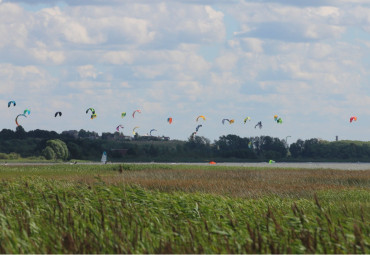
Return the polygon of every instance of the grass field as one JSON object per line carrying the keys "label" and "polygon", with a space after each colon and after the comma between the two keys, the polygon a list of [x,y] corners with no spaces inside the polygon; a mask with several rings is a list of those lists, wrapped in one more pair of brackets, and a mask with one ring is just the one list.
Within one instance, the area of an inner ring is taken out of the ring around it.
{"label": "grass field", "polygon": [[370,171],[363,171],[244,168],[236,167],[169,165],[76,165],[30,166],[0,166],[0,253],[7,253],[370,253]]}

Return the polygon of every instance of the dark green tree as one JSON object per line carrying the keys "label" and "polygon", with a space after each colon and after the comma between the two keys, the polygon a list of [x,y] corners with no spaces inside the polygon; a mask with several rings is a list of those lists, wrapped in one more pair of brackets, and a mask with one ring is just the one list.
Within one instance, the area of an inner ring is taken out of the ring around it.
{"label": "dark green tree", "polygon": [[15,136],[16,139],[22,139],[26,138],[27,134],[27,133],[21,125],[20,125],[16,127]]}
{"label": "dark green tree", "polygon": [[248,144],[250,140],[250,139],[246,138],[242,138],[236,135],[228,135],[226,136],[221,136],[218,141],[215,141],[215,147],[218,155],[222,157],[226,157],[247,158],[255,158],[255,154],[251,148],[249,148]]}
{"label": "dark green tree", "polygon": [[57,132],[53,131],[49,131],[37,129],[36,130],[32,130],[28,132],[27,133],[27,137],[41,138],[48,139],[55,139],[59,137],[59,134]]}
{"label": "dark green tree", "polygon": [[81,138],[87,138],[89,136],[88,132],[83,129],[81,129],[78,133],[78,137]]}
{"label": "dark green tree", "polygon": [[0,139],[3,140],[7,140],[14,139],[15,137],[15,132],[13,130],[7,129],[3,129],[0,133]]}
{"label": "dark green tree", "polygon": [[65,160],[69,157],[69,153],[67,145],[61,140],[57,139],[53,139],[55,140],[48,140],[46,143],[46,149],[49,147],[54,151],[55,155],[55,159],[60,159]]}
{"label": "dark green tree", "polygon": [[296,142],[291,144],[289,148],[290,154],[291,152],[292,157],[297,158],[302,156],[302,154],[304,146],[304,141],[300,139],[299,138]]}
{"label": "dark green tree", "polygon": [[42,155],[48,160],[54,160],[56,159],[56,155],[53,149],[49,146],[48,146],[42,151]]}
{"label": "dark green tree", "polygon": [[70,157],[74,159],[79,159],[83,157],[83,155],[82,150],[80,146],[73,142],[68,142],[67,145],[68,149],[70,153]]}

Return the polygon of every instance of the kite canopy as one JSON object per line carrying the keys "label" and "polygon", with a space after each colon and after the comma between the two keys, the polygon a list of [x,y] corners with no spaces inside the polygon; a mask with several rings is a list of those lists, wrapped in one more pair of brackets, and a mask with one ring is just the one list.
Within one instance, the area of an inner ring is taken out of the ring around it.
{"label": "kite canopy", "polygon": [[156,129],[151,129],[149,133],[150,135],[151,136],[152,136],[152,132],[157,131]]}
{"label": "kite canopy", "polygon": [[8,109],[11,105],[12,103],[14,107],[15,105],[16,107],[16,102],[14,101],[9,101],[8,104]]}
{"label": "kite canopy", "polygon": [[250,117],[246,117],[244,120],[244,124],[248,121],[252,120],[251,119]]}
{"label": "kite canopy", "polygon": [[121,115],[122,119],[123,118],[126,116],[126,112],[122,112]]}
{"label": "kite canopy", "polygon": [[357,117],[356,116],[352,116],[351,118],[350,116],[350,123],[354,122],[352,121],[357,121]]}
{"label": "kite canopy", "polygon": [[55,113],[55,117],[59,116],[57,115],[62,116],[62,112],[59,111]]}
{"label": "kite canopy", "polygon": [[27,112],[27,115],[30,115],[30,110],[26,109],[25,108],[24,113],[25,115]]}
{"label": "kite canopy", "polygon": [[124,128],[123,125],[119,125],[116,127],[116,131],[119,132],[120,127],[122,130]]}
{"label": "kite canopy", "polygon": [[95,112],[94,108],[88,108],[86,111],[86,115],[90,110],[91,112],[91,114],[95,114]]}
{"label": "kite canopy", "polygon": [[133,135],[134,135],[138,134],[134,131],[140,127],[136,126],[133,130]]}
{"label": "kite canopy", "polygon": [[167,120],[168,123],[171,124],[173,120],[172,116],[171,118],[170,116]]}
{"label": "kite canopy", "polygon": [[202,115],[201,115],[197,117],[196,120],[197,121],[200,119],[198,118],[202,118],[205,122],[206,118]]}
{"label": "kite canopy", "polygon": [[134,118],[136,113],[136,112],[141,113],[141,110],[135,110],[132,114],[133,119]]}
{"label": "kite canopy", "polygon": [[262,129],[262,123],[260,120],[255,126],[255,128],[258,127],[261,129]]}
{"label": "kite canopy", "polygon": [[230,119],[223,119],[222,122],[222,124],[224,124],[226,120],[227,121],[230,123],[228,124],[232,124],[236,121],[234,119],[228,120]]}
{"label": "kite canopy", "polygon": [[194,139],[194,137],[197,133],[198,132],[193,132],[190,137],[192,139]]}
{"label": "kite canopy", "polygon": [[202,125],[198,125],[196,128],[196,132],[194,133],[198,132],[199,128],[203,126]]}
{"label": "kite canopy", "polygon": [[95,114],[95,109],[93,108],[88,108],[86,111],[86,115],[90,110],[91,114],[90,118],[93,119],[97,117],[96,112]]}
{"label": "kite canopy", "polygon": [[17,117],[15,118],[15,122],[17,126],[19,126],[18,119],[18,117],[22,116],[24,117],[28,117],[24,114],[21,114],[17,115]]}
{"label": "kite canopy", "polygon": [[282,124],[283,121],[282,120],[279,116],[278,118],[278,115],[274,115],[274,119],[277,123]]}

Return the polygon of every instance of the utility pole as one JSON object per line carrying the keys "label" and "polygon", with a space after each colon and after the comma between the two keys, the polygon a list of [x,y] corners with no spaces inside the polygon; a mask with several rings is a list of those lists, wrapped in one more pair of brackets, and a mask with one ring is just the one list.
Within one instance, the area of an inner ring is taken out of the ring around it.
{"label": "utility pole", "polygon": [[292,136],[287,136],[285,140],[286,140],[286,143],[288,146],[287,139],[290,137]]}
{"label": "utility pole", "polygon": [[291,155],[287,141],[288,138],[292,136],[287,136],[285,140],[286,142],[287,156],[288,157],[292,156]]}

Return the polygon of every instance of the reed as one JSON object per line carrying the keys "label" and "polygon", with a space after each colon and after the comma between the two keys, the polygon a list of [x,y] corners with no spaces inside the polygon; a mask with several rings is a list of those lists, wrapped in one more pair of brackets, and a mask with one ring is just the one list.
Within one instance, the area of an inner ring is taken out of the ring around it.
{"label": "reed", "polygon": [[7,253],[362,253],[370,253],[370,188],[368,171],[273,169],[216,168],[193,166],[128,165],[92,166],[61,165],[56,166],[0,167],[0,253]]}

